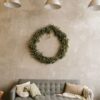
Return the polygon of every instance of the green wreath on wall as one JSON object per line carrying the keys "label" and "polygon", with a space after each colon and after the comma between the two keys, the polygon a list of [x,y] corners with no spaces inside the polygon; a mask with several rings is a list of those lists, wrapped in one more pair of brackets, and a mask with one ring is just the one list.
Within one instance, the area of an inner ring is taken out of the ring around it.
{"label": "green wreath on wall", "polygon": [[[35,33],[31,38],[28,43],[28,47],[32,56],[33,57],[42,63],[49,64],[55,63],[56,61],[64,57],[66,52],[68,48],[68,39],[65,33],[63,32],[57,27],[53,25],[49,25],[47,26],[42,28],[36,31]],[[52,57],[47,57],[42,54],[42,53],[37,50],[37,46],[36,43],[39,42],[39,38],[40,39],[42,35],[46,34],[50,34],[52,31],[59,41],[60,45],[60,46],[56,54]]]}

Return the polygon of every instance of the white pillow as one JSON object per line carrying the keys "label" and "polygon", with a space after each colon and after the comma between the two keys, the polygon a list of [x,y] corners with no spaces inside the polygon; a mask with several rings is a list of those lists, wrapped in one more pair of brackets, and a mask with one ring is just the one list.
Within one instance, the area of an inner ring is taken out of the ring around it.
{"label": "white pillow", "polygon": [[27,86],[28,91],[30,91],[31,96],[34,97],[38,95],[41,95],[41,93],[39,89],[35,83],[31,83],[33,84],[30,84],[30,86]]}
{"label": "white pillow", "polygon": [[28,91],[24,89],[26,88],[25,87],[29,86],[30,85],[30,81],[25,83],[17,85],[16,86],[16,92],[18,96],[23,97],[28,97],[29,95]]}

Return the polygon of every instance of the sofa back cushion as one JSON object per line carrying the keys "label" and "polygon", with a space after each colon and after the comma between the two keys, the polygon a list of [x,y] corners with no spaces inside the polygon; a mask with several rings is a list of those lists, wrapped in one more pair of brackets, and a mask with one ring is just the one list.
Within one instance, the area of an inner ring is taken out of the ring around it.
{"label": "sofa back cushion", "polygon": [[40,90],[42,95],[50,95],[63,93],[64,91],[65,84],[68,82],[68,83],[72,83],[79,84],[79,81],[77,80],[44,80],[30,79],[20,79],[18,82],[18,84],[21,84],[26,82],[29,81],[32,83],[34,82],[38,87]]}

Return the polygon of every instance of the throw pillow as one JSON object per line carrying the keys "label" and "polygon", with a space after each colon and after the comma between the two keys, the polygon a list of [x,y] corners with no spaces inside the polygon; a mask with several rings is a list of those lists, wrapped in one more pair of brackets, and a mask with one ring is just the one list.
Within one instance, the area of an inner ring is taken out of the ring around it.
{"label": "throw pillow", "polygon": [[65,92],[74,94],[81,95],[82,95],[83,86],[75,84],[67,83],[66,84],[64,93]]}
{"label": "throw pillow", "polygon": [[16,85],[16,92],[18,96],[23,97],[28,97],[29,95],[28,91],[25,89],[25,87],[30,85],[30,82],[27,82],[22,84]]}
{"label": "throw pillow", "polygon": [[27,89],[30,93],[32,97],[34,97],[38,95],[41,95],[41,93],[39,89],[35,83],[33,83],[26,87]]}

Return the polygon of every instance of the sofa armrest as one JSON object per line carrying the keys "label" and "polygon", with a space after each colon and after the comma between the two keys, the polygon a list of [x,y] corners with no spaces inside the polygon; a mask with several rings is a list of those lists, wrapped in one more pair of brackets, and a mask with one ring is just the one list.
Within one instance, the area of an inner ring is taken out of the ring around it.
{"label": "sofa armrest", "polygon": [[15,100],[16,94],[16,86],[15,86],[11,89],[10,94],[10,100]]}
{"label": "sofa armrest", "polygon": [[85,99],[88,100],[93,100],[94,96],[93,91],[86,86],[84,86],[83,91],[83,97],[87,98]]}
{"label": "sofa armrest", "polygon": [[89,93],[88,98],[88,100],[93,100],[94,96],[93,97],[93,93]]}

